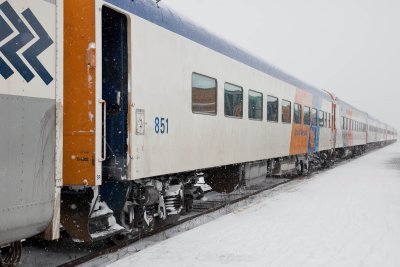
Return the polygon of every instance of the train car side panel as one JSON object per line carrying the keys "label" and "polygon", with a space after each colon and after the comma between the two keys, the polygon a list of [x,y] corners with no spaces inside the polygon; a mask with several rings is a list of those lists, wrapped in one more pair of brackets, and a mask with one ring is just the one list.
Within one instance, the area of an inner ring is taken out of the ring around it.
{"label": "train car side panel", "polygon": [[[142,19],[131,15],[132,27],[132,85],[133,104],[135,111],[144,110],[145,125],[144,134],[137,134],[131,138],[134,142],[134,155],[132,163],[134,170],[132,177],[137,178],[149,177],[167,173],[172,173],[283,156],[287,155],[290,149],[291,123],[281,123],[282,114],[281,101],[286,100],[294,104],[295,94],[295,87],[251,68],[243,64]],[[218,82],[217,105],[217,116],[192,113],[192,72],[200,73],[216,78]],[[249,89],[262,92],[265,105],[268,95],[279,97],[279,123],[266,121],[266,105],[263,106],[263,121],[248,120],[248,93]],[[224,87],[226,82],[243,87],[243,118],[228,117],[224,113]],[[162,120],[169,124],[163,133],[157,130]],[[133,118],[134,129],[138,128],[136,112]],[[249,133],[253,136],[252,140],[245,140]],[[157,37],[159,42],[153,41]],[[159,46],[160,41],[163,45]]]}
{"label": "train car side panel", "polygon": [[56,130],[56,103],[55,99],[56,87],[56,16],[57,8],[55,2],[45,1],[10,0],[6,1],[1,0],[0,5],[0,119],[2,127],[0,127],[0,235],[0,245],[32,236],[41,232],[48,226],[53,216],[56,191],[55,170]]}

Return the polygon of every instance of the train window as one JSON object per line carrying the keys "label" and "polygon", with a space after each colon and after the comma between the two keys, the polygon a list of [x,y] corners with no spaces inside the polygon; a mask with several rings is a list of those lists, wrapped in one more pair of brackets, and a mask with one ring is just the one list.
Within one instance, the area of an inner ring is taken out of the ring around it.
{"label": "train window", "polygon": [[321,127],[325,126],[324,125],[324,112],[320,110],[318,110],[318,125]]}
{"label": "train window", "polygon": [[301,124],[301,105],[296,103],[294,103],[294,123],[299,124]]}
{"label": "train window", "polygon": [[306,125],[310,125],[310,107],[304,106],[304,112],[303,110],[304,116],[304,124]]}
{"label": "train window", "polygon": [[224,93],[225,109],[225,116],[242,118],[243,116],[243,88],[229,83],[225,83]]}
{"label": "train window", "polygon": [[286,100],[282,100],[282,122],[285,123],[291,123],[291,102]]}
{"label": "train window", "polygon": [[327,117],[327,112],[324,112],[324,124],[326,128],[328,128],[328,124],[327,119],[328,115]]}
{"label": "train window", "polygon": [[217,80],[213,78],[202,75],[201,74],[193,73],[192,76],[192,112],[196,113],[209,114],[217,114]]}
{"label": "train window", "polygon": [[248,110],[248,115],[250,119],[261,120],[263,120],[263,95],[262,93],[251,90],[249,90]]}
{"label": "train window", "polygon": [[331,128],[331,113],[328,113],[328,128]]}
{"label": "train window", "polygon": [[267,120],[270,121],[274,122],[278,122],[278,98],[272,96],[268,96],[267,99]]}
{"label": "train window", "polygon": [[313,108],[311,112],[311,121],[312,125],[317,126],[317,110]]}
{"label": "train window", "polygon": [[327,113],[327,127],[330,128],[331,127],[330,124],[330,118],[331,120],[330,115],[330,113]]}

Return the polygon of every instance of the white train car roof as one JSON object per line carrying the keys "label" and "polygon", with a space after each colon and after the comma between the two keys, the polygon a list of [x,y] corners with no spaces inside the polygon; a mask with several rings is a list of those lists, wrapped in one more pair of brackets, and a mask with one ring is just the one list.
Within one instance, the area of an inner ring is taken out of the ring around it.
{"label": "white train car roof", "polygon": [[206,47],[213,50],[271,76],[288,83],[296,87],[310,92],[320,98],[330,99],[330,95],[326,92],[303,81],[283,71],[269,63],[236,46],[231,44],[225,40],[211,33],[187,19],[181,16],[174,11],[166,7],[162,6],[158,8],[155,2],[147,0],[104,0],[107,2],[168,30],[180,35]]}
{"label": "white train car roof", "polygon": [[377,119],[366,112],[359,109],[348,103],[337,97],[336,98],[336,103],[338,103],[340,105],[348,107],[360,113],[364,114],[367,119],[368,117],[368,121],[371,122],[371,121],[378,124],[387,126],[389,125]]}
{"label": "white train car roof", "polygon": [[337,97],[335,98],[335,102],[341,106],[345,107],[350,108],[354,111],[355,111],[365,116],[366,119],[368,115],[368,113],[359,109]]}

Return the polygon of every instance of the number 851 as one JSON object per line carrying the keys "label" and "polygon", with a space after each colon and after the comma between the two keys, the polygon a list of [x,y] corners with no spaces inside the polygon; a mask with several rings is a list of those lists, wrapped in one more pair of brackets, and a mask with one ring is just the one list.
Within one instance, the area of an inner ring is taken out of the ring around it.
{"label": "number 851", "polygon": [[168,134],[168,118],[156,117],[155,118],[155,133],[158,134]]}

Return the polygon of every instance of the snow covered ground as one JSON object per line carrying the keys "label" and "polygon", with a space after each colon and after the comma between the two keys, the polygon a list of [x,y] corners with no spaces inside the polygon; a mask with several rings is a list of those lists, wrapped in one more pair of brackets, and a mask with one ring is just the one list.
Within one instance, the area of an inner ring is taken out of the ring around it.
{"label": "snow covered ground", "polygon": [[314,175],[310,179],[300,180],[280,187],[248,206],[199,227],[158,243],[110,265],[115,267],[132,266],[283,266],[400,266],[400,143],[376,151],[330,170]]}

